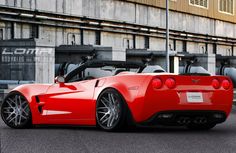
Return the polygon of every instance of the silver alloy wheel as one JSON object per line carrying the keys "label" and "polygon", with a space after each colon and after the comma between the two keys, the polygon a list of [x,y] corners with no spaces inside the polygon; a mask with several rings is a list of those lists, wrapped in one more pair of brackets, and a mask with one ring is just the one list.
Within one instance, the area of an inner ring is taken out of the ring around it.
{"label": "silver alloy wheel", "polygon": [[7,97],[2,105],[1,112],[2,117],[5,123],[11,127],[18,128],[18,127],[22,127],[29,122],[30,118],[30,109],[28,103],[22,95],[18,94],[13,94]]}
{"label": "silver alloy wheel", "polygon": [[114,127],[119,121],[121,113],[121,104],[119,100],[120,100],[118,96],[118,95],[114,94],[116,93],[109,92],[107,93],[106,93],[101,96],[96,109],[97,121],[103,128],[110,129]]}

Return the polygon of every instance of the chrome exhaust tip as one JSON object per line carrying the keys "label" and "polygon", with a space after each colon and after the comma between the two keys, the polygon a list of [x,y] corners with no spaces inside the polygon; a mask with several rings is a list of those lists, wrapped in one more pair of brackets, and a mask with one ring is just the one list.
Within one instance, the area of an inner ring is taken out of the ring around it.
{"label": "chrome exhaust tip", "polygon": [[191,122],[190,118],[186,117],[182,117],[178,119],[177,122],[178,124],[182,125],[186,125],[190,123],[191,123]]}
{"label": "chrome exhaust tip", "polygon": [[196,124],[203,124],[207,123],[207,119],[204,117],[196,117],[193,122]]}

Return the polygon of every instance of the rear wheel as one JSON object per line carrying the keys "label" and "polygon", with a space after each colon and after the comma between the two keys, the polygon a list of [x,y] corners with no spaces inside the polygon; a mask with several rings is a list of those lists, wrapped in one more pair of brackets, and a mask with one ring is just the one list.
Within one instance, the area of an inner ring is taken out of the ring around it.
{"label": "rear wheel", "polygon": [[101,93],[97,101],[96,110],[96,115],[97,125],[104,130],[109,131],[113,131],[119,129],[124,126],[126,118],[127,108],[127,107],[123,98],[119,92],[114,89],[107,89]]}
{"label": "rear wheel", "polygon": [[14,128],[25,128],[31,125],[31,113],[28,102],[27,101],[24,96],[17,92],[12,92],[14,93],[10,93],[4,100],[1,107],[1,116],[3,120],[9,127]]}
{"label": "rear wheel", "polygon": [[187,124],[187,128],[191,130],[209,130],[215,127],[216,125],[217,124],[213,123],[199,124],[192,123],[188,125]]}

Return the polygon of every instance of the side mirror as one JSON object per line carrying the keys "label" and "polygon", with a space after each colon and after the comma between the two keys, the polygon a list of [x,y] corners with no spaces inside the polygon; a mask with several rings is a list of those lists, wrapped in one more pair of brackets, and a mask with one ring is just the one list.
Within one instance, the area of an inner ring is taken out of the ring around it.
{"label": "side mirror", "polygon": [[65,82],[65,78],[62,76],[57,76],[55,79],[55,83],[64,84]]}

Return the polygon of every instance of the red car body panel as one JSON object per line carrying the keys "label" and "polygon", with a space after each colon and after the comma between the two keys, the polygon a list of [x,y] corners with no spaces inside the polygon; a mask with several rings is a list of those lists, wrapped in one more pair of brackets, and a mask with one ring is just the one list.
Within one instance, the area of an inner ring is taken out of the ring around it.
{"label": "red car body panel", "polygon": [[[230,113],[232,107],[233,95],[233,85],[228,77],[220,76],[184,76],[165,73],[161,74],[156,73],[148,74],[122,73],[116,76],[107,77],[71,83],[47,85],[26,85],[20,86],[12,91],[17,91],[24,95],[30,104],[30,108],[32,113],[32,120],[33,124],[60,124],[83,125],[96,125],[96,101],[102,91],[108,88],[114,88],[122,95],[126,102],[133,118],[136,123],[140,123],[146,121],[155,114],[162,111],[201,110],[205,110],[222,111],[228,116]],[[173,78],[176,82],[176,87],[170,90],[165,84],[159,89],[154,89],[152,85],[152,79],[159,78],[164,82],[169,78]],[[202,92],[204,103],[191,103],[187,102],[186,92]],[[218,89],[215,89],[212,85],[212,79],[218,79],[221,83],[224,79],[230,81],[230,88],[226,90],[222,86]],[[42,112],[38,111],[41,106]],[[193,82],[192,80],[197,80],[197,82]]]}

